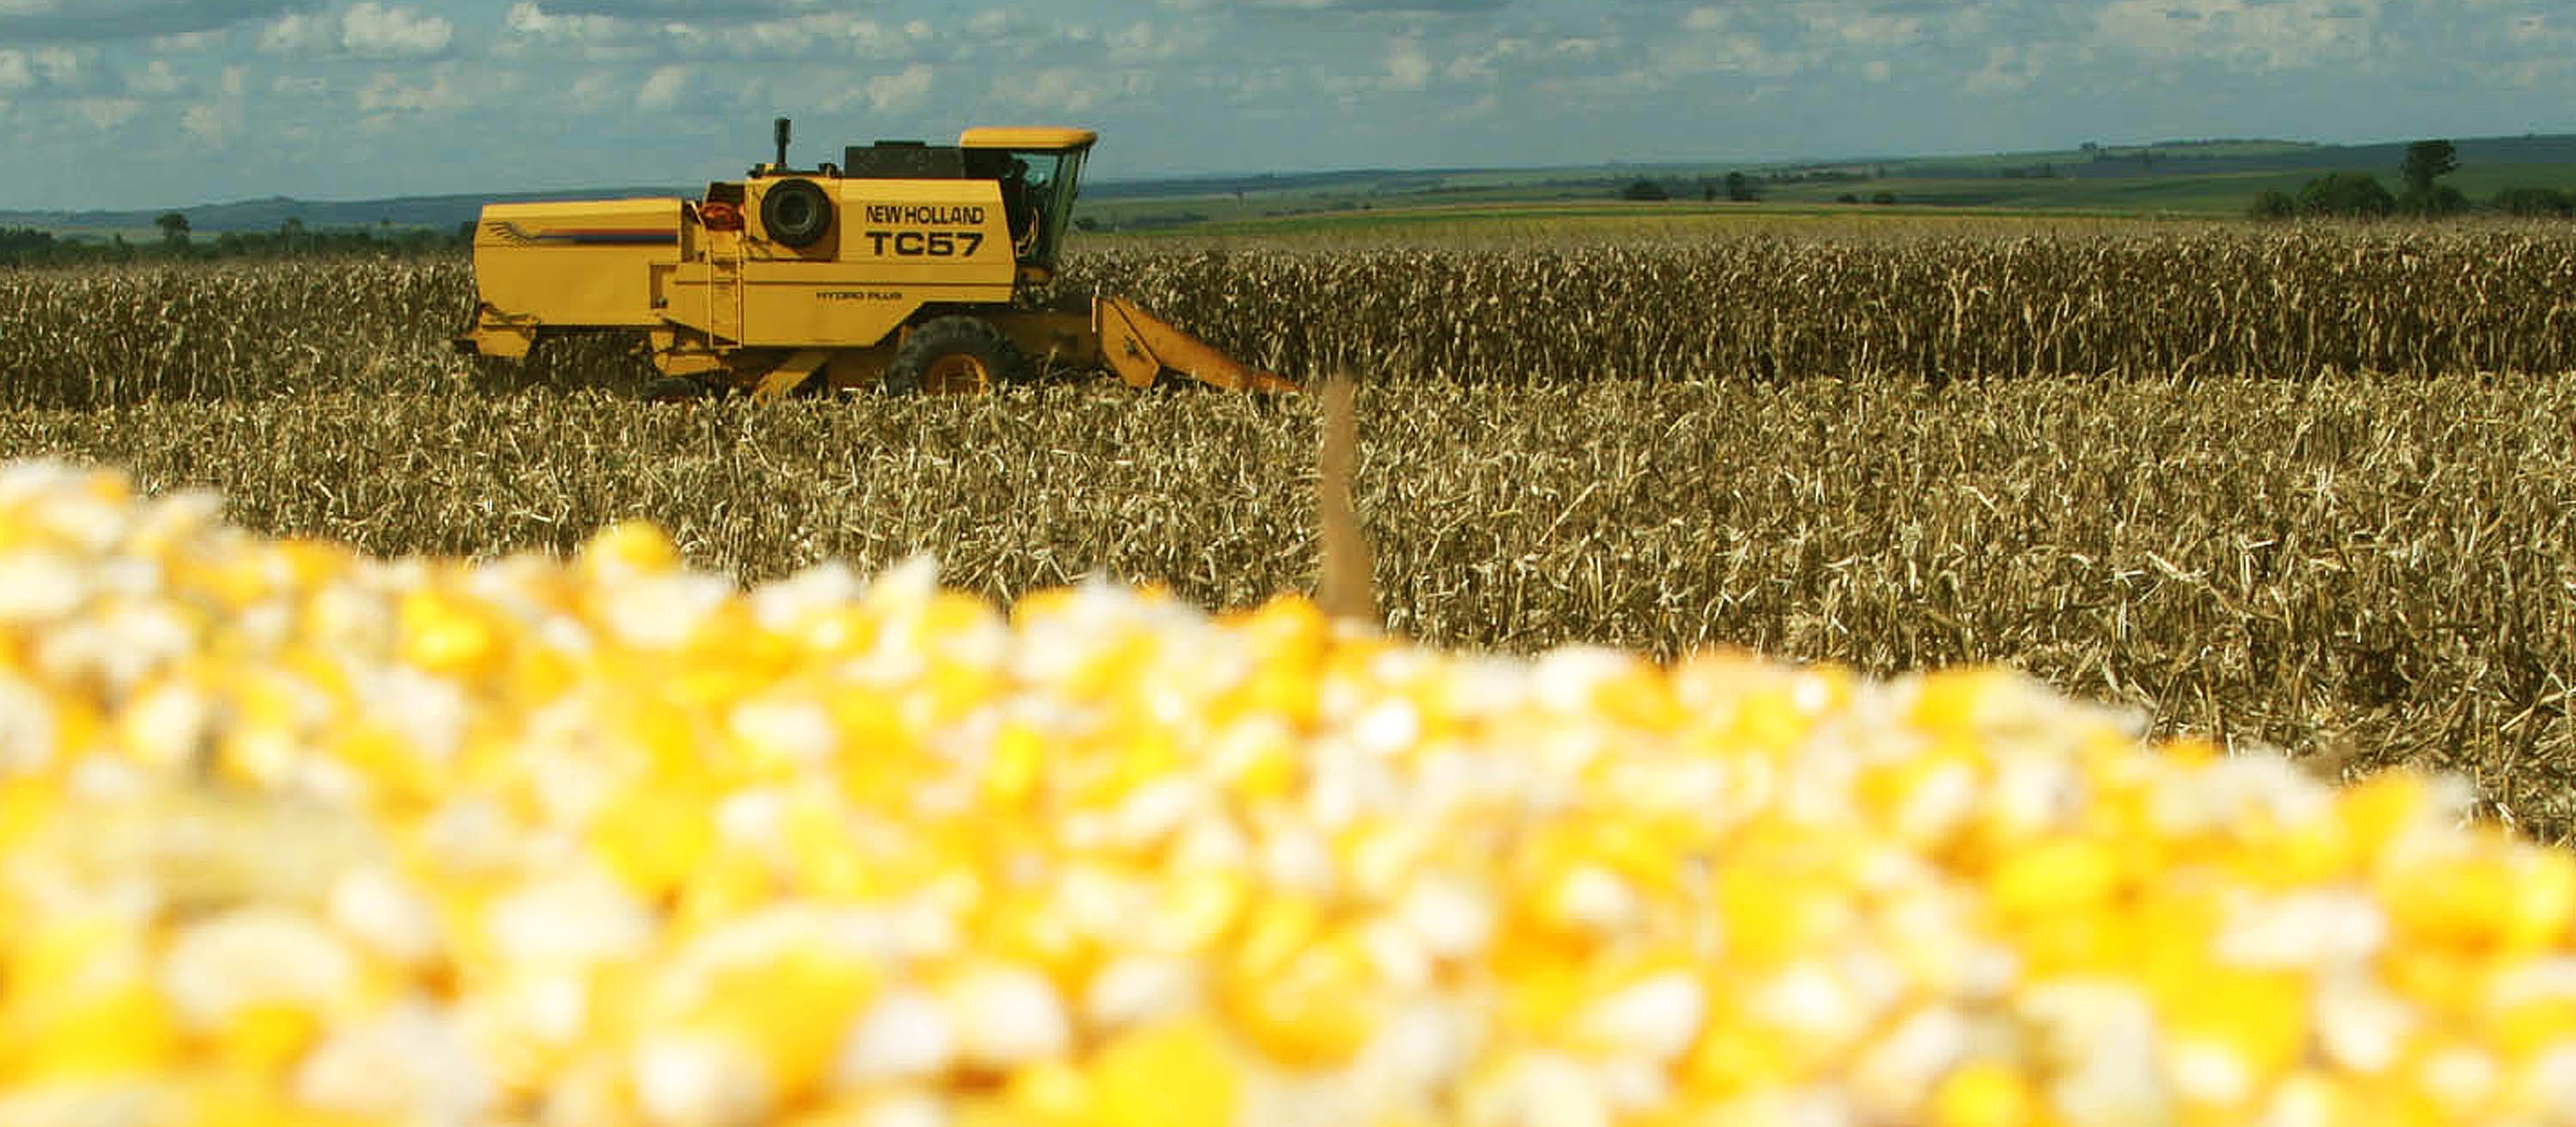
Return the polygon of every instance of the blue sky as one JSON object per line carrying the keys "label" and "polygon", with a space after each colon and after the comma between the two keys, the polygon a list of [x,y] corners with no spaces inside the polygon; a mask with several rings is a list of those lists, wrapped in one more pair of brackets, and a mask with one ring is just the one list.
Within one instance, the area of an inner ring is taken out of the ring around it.
{"label": "blue sky", "polygon": [[2367,140],[2576,130],[2576,6],[2515,0],[1591,0],[956,0],[0,0],[0,208],[159,207],[277,195],[322,198],[687,182],[733,175],[766,152],[769,118],[794,115],[806,158],[874,137],[946,137],[965,124],[1080,124],[1102,130],[1096,177],[1386,166],[1539,165],[1668,160],[1752,160],[2008,150],[2221,135]]}

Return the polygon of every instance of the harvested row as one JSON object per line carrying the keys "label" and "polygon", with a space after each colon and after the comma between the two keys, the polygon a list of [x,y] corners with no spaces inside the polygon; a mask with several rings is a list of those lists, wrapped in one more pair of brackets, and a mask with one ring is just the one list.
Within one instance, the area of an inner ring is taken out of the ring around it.
{"label": "harvested row", "polygon": [[[1525,653],[1576,640],[1670,656],[1721,645],[1887,673],[1962,663],[2012,663],[2075,695],[2138,705],[2165,731],[2192,730],[2233,745],[2265,741],[2353,769],[2401,760],[2453,768],[2475,780],[2485,812],[2549,840],[2576,829],[2576,684],[2576,376],[2286,381],[2008,381],[1939,393],[1910,380],[1470,388],[1432,397],[1398,385],[1364,394],[1357,501],[1374,545],[1379,602],[1401,634],[1436,644]],[[1196,605],[1238,609],[1316,581],[1310,403],[1064,390],[978,402],[887,401],[650,409],[610,395],[363,395],[0,415],[0,448],[134,466],[149,486],[214,485],[236,518],[260,530],[341,538],[376,554],[569,552],[604,523],[646,517],[669,527],[693,564],[759,582],[835,556],[870,571],[930,551],[952,584],[1002,602],[1095,573],[1166,586]]]}
{"label": "harvested row", "polygon": [[647,525],[607,528],[573,561],[374,563],[332,544],[277,544],[211,525],[211,497],[135,498],[115,477],[0,468],[0,1121],[14,1126],[388,1124],[752,1127],[756,1125],[1670,1127],[1677,1124],[2576,1124],[2576,856],[2460,821],[2460,789],[2405,772],[2331,789],[2275,757],[2141,744],[2114,719],[1992,670],[1883,681],[1720,656],[1669,667],[1582,647],[1523,662],[1418,649],[1331,624],[1294,596],[1223,618],[1115,586],[1046,593],[1003,614],[908,567],[870,581],[831,565],[753,590],[678,568],[675,547]]}
{"label": "harvested row", "polygon": [[[1758,237],[1647,245],[1576,243],[1519,248],[1175,252],[1114,246],[1079,257],[1060,286],[1066,293],[1123,292],[1237,356],[1293,375],[1320,376],[1337,368],[1464,384],[1896,375],[1938,381],[2062,374],[2163,378],[2245,374],[2284,379],[2352,371],[2405,375],[2576,371],[2576,236],[2534,228],[2479,226],[2432,234],[2322,228],[2277,232],[2196,229],[2152,234],[1821,241]],[[461,261],[0,274],[0,363],[10,403],[56,406],[305,394],[326,387],[396,390],[430,370],[471,309],[471,270]],[[485,373],[483,387],[538,383],[633,388],[643,371],[616,340],[554,343],[533,367]]]}

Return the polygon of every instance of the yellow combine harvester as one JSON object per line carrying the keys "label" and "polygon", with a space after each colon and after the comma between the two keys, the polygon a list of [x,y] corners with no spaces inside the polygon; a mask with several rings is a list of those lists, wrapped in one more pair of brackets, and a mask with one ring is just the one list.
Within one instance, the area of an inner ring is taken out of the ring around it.
{"label": "yellow combine harvester", "polygon": [[641,331],[664,378],[655,393],[666,398],[731,388],[769,397],[817,387],[941,393],[980,392],[1052,371],[1104,368],[1140,388],[1171,371],[1227,390],[1292,391],[1294,382],[1248,367],[1118,297],[1099,297],[1086,308],[1041,308],[1032,295],[1053,278],[1093,131],[1063,128],[969,128],[953,147],[894,141],[846,148],[843,163],[799,171],[788,166],[789,122],[776,127],[777,162],[754,167],[743,181],[711,183],[702,199],[664,198],[488,205],[473,240],[479,304],[472,327],[456,340],[460,352],[520,359],[544,336],[583,331]]}

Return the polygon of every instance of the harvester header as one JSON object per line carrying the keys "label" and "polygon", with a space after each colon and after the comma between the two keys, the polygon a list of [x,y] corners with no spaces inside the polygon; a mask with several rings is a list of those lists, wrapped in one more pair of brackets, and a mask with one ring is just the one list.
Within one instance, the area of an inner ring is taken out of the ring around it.
{"label": "harvester header", "polygon": [[1292,381],[1251,368],[1117,296],[1102,296],[1077,306],[1044,307],[1038,292],[1053,280],[1094,131],[1059,127],[982,127],[965,130],[953,146],[894,140],[847,147],[841,161],[798,170],[788,161],[792,124],[782,117],[775,124],[776,160],[752,167],[742,180],[712,183],[701,197],[497,204],[484,207],[473,244],[479,304],[473,323],[457,341],[460,352],[522,358],[544,337],[577,332],[624,331],[640,333],[664,379],[656,394],[676,396],[731,389],[776,396],[805,389],[976,392],[1065,370],[1104,369],[1139,388],[1172,373],[1228,390],[1296,391]]}

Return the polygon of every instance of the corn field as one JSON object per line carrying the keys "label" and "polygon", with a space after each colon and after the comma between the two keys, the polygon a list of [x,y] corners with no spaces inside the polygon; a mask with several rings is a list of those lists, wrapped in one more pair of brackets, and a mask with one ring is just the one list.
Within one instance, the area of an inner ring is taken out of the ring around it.
{"label": "corn field", "polygon": [[[1727,646],[1884,672],[1982,661],[2017,665],[2074,694],[2135,704],[2165,729],[2288,747],[2337,772],[2404,760],[2466,772],[2495,818],[2553,841],[2576,831],[2576,556],[2576,238],[2481,226],[2427,235],[2323,230],[1808,241],[1766,237],[1687,243],[1097,251],[1079,260],[1062,287],[1122,293],[1244,358],[1302,377],[1346,368],[1363,378],[1356,493],[1389,626],[1430,643],[1517,652],[1588,640],[1668,655]],[[1239,607],[1316,583],[1315,418],[1310,403],[1059,386],[973,402],[878,400],[652,407],[627,397],[646,371],[612,339],[555,342],[524,369],[474,365],[446,351],[472,300],[461,262],[0,274],[0,457],[58,453],[131,467],[147,485],[212,485],[257,529],[345,539],[377,554],[567,552],[610,520],[649,517],[671,529],[692,562],[757,581],[835,556],[872,571],[927,550],[951,584],[1004,599],[1095,574],[1166,585],[1203,606]]]}
{"label": "corn field", "polygon": [[[2256,232],[2219,228],[2143,234],[1802,239],[1769,234],[1681,243],[1574,242],[1517,247],[1153,250],[1121,245],[1077,259],[1058,287],[1067,293],[1120,292],[1250,361],[1295,374],[1347,368],[1370,380],[1521,385],[1574,381],[1904,377],[1937,381],[2069,374],[2161,379],[2237,375],[2279,379],[2361,372],[2403,375],[2576,371],[2576,238],[2541,228],[2483,225],[2437,234],[2316,229]],[[12,404],[66,406],[433,386],[453,367],[429,361],[471,312],[471,269],[462,259],[426,264],[360,262],[0,275],[0,371],[9,372]],[[531,370],[488,377],[505,385],[624,387],[642,375],[618,341],[557,341]]]}

